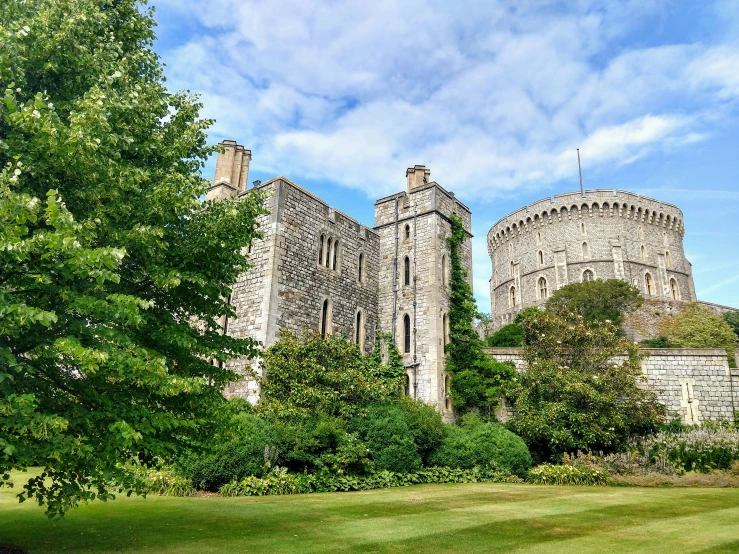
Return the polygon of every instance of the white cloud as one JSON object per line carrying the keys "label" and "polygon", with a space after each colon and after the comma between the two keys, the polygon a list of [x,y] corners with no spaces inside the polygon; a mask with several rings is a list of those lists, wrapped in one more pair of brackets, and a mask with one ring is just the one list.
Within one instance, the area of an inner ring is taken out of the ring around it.
{"label": "white cloud", "polygon": [[[627,49],[620,41],[650,18],[659,18],[663,3],[641,1],[585,0],[572,4],[532,2],[441,3],[435,0],[314,2],[224,0],[208,2],[166,0],[158,11],[196,19],[205,32],[164,54],[171,86],[202,91],[206,115],[217,118],[213,139],[234,138],[253,150],[253,168],[303,179],[321,179],[365,191],[371,198],[398,190],[405,168],[416,163],[431,165],[433,178],[465,198],[490,199],[523,187],[536,188],[578,174],[574,149],[580,147],[585,170],[628,164],[656,150],[680,148],[710,136],[709,106],[716,121],[724,108],[713,104],[733,105],[739,97],[739,49],[736,45],[672,44]],[[716,6],[720,13],[733,13],[730,1]]]}

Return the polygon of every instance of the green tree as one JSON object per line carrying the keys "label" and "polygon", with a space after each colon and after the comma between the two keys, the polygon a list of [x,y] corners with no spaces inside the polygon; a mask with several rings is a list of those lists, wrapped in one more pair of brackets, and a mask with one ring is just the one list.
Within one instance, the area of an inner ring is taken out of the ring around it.
{"label": "green tree", "polygon": [[524,331],[522,327],[514,323],[503,326],[503,327],[489,336],[486,341],[487,346],[492,347],[522,347],[524,339]]}
{"label": "green tree", "polygon": [[315,332],[308,332],[301,336],[284,329],[278,342],[266,350],[260,363],[262,374],[260,379],[261,395],[256,411],[269,417],[289,421],[299,421],[320,415],[348,420],[358,414],[364,413],[369,404],[399,397],[402,391],[403,379],[403,366],[391,361],[398,359],[394,344],[388,340],[391,364],[386,365],[378,362],[379,358],[373,354],[363,356],[357,345],[340,336],[323,337]]}
{"label": "green tree", "polygon": [[473,320],[478,314],[473,294],[460,256],[460,246],[467,236],[459,215],[451,214],[451,236],[447,239],[450,250],[451,269],[449,318],[450,330],[449,342],[445,348],[447,355],[446,370],[451,377],[451,394],[455,407],[459,410],[478,410],[488,418],[494,417],[493,413],[502,395],[503,386],[511,379],[515,371],[510,364],[496,362],[483,351],[485,344],[473,326]]}
{"label": "green tree", "polygon": [[255,343],[222,335],[219,320],[233,313],[227,301],[235,278],[248,267],[243,250],[257,234],[256,223],[263,201],[256,195],[215,204],[201,202],[207,186],[199,172],[213,149],[205,146],[208,121],[200,119],[197,97],[165,90],[161,63],[153,50],[153,13],[137,0],[5,0],[0,11],[0,302],[0,483],[8,483],[10,470],[40,464],[44,471],[25,485],[19,500],[34,496],[50,515],[62,514],[80,501],[112,497],[111,491],[136,491],[140,488],[124,462],[135,457],[146,463],[158,456],[168,460],[181,449],[201,447],[218,428],[214,418],[223,405],[222,388],[236,377],[218,362],[255,353]]}
{"label": "green tree", "polygon": [[727,324],[731,327],[735,334],[739,337],[739,312],[735,311],[736,312],[727,312],[722,315]]}
{"label": "green tree", "polygon": [[679,348],[722,348],[726,350],[730,367],[736,367],[735,355],[737,343],[737,336],[732,328],[726,320],[708,308],[696,302],[689,302],[684,305],[682,311],[674,316],[663,318],[659,324],[659,334],[669,340],[670,344]]}
{"label": "green tree", "polygon": [[640,388],[643,379],[638,354],[638,345],[624,338],[615,324],[598,321],[586,321],[583,316],[558,309],[553,312],[547,312],[526,321],[524,358],[527,367],[507,390],[517,414],[508,424],[509,428],[524,439],[533,453],[542,459],[556,459],[566,452],[595,450],[614,451],[623,446],[630,436],[652,431],[664,421],[665,410],[653,392]]}
{"label": "green tree", "polygon": [[644,300],[637,288],[621,279],[615,279],[601,280],[595,280],[569,284],[554,292],[546,303],[547,310],[554,310],[560,308],[582,315],[586,321],[609,321],[619,327],[623,320],[624,314],[632,313],[642,305]]}

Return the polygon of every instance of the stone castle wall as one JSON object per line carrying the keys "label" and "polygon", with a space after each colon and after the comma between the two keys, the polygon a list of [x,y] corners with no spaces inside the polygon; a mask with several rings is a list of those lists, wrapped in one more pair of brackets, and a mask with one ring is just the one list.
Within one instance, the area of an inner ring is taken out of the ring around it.
{"label": "stone castle wall", "polygon": [[[233,336],[255,338],[267,347],[277,342],[281,328],[301,333],[303,329],[321,331],[324,301],[328,301],[327,331],[356,340],[358,315],[360,321],[359,338],[366,353],[372,349],[377,321],[379,257],[379,235],[285,178],[279,177],[259,185],[259,189],[267,194],[265,201],[270,213],[259,222],[265,237],[254,242],[249,257],[252,267],[239,278],[232,292],[232,301],[238,317],[228,322],[227,332]],[[246,397],[255,402],[258,394],[255,381],[245,379],[227,389],[227,395]],[[258,369],[255,363],[237,359],[228,366],[242,374]],[[359,272],[359,255],[363,258],[361,279]]]}
{"label": "stone castle wall", "polygon": [[[471,227],[471,214],[469,209],[436,183],[428,182],[429,171],[420,165],[407,172],[408,190],[379,200],[375,203],[375,227],[380,237],[379,312],[380,325],[383,331],[394,332],[395,340],[402,354],[406,368],[408,394],[440,408],[447,419],[452,418],[451,404],[447,401],[449,383],[444,371],[445,359],[444,348],[448,325],[450,267],[447,239],[451,233],[449,218],[453,212],[459,215],[468,234]],[[461,250],[462,261],[471,283],[471,244],[470,235],[463,242]],[[410,321],[410,344],[406,352],[405,317]],[[406,258],[409,265],[409,280],[405,280]]]}
{"label": "stone castle wall", "polygon": [[561,195],[539,201],[504,217],[490,228],[487,239],[494,274],[490,280],[491,310],[495,329],[511,322],[516,313],[529,306],[542,306],[554,291],[567,284],[589,278],[600,279],[619,278],[636,285],[645,297],[658,300],[696,300],[690,264],[684,254],[682,238],[684,233],[682,212],[673,205],[623,191],[595,190]]}
{"label": "stone castle wall", "polygon": [[[665,405],[670,413],[680,417],[685,424],[697,424],[705,421],[734,420],[734,413],[739,407],[739,370],[729,368],[726,350],[718,349],[641,349],[640,353],[645,356],[642,362],[642,368],[645,379],[644,386],[657,394],[659,401]],[[512,361],[518,370],[524,369],[526,365],[522,357],[523,349],[517,348],[490,348],[485,351],[498,361]],[[505,403],[498,415],[504,420],[512,415],[511,407]]]}

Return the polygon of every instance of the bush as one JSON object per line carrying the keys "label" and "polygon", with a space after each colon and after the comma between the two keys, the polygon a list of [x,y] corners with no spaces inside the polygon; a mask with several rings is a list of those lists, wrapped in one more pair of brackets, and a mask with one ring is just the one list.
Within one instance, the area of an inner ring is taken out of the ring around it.
{"label": "bush", "polygon": [[239,428],[244,438],[232,440],[220,446],[213,452],[202,455],[190,454],[184,456],[178,460],[177,467],[179,473],[189,479],[198,490],[218,491],[222,485],[236,479],[241,479],[249,475],[262,475],[265,468],[265,448],[274,441],[272,429],[268,422],[254,415],[246,414],[239,414]]}
{"label": "bush", "polygon": [[224,485],[220,490],[221,496],[257,496],[312,493],[317,492],[338,492],[366,490],[423,484],[450,483],[498,482],[521,483],[521,478],[506,473],[476,467],[471,469],[453,469],[442,467],[430,467],[411,473],[399,473],[383,471],[364,476],[346,475],[334,475],[329,473],[307,474],[292,474],[283,469],[277,469],[264,478],[250,477]]}
{"label": "bush", "polygon": [[640,344],[644,347],[649,348],[672,348],[674,347],[667,338],[659,336],[661,337],[657,337],[643,340]]}
{"label": "bush", "polygon": [[413,399],[409,397],[402,397],[398,405],[402,411],[406,422],[412,434],[418,452],[425,466],[430,455],[440,444],[444,435],[444,425],[440,413],[431,406],[422,401]]}
{"label": "bush", "polygon": [[189,479],[175,474],[173,470],[169,468],[164,468],[156,470],[148,471],[144,478],[145,492],[163,496],[186,497],[196,492]]}
{"label": "bush", "polygon": [[488,337],[486,343],[488,347],[522,347],[524,343],[524,332],[522,327],[514,323],[506,325]]}
{"label": "bush", "polygon": [[653,461],[663,458],[675,466],[676,471],[681,473],[693,471],[706,472],[717,469],[722,470],[730,469],[735,460],[739,460],[739,431],[718,426],[703,427],[705,428],[695,428],[685,432],[679,433],[662,432],[635,442],[630,445],[632,450],[637,450],[647,456]]}
{"label": "bush", "polygon": [[535,484],[558,485],[579,485],[602,486],[609,484],[609,476],[606,472],[595,469],[583,467],[576,467],[569,465],[554,465],[546,463],[536,467],[529,472],[528,481]]}
{"label": "bush", "polygon": [[358,433],[359,437],[364,440],[373,460],[375,469],[384,470],[400,473],[416,471],[421,468],[422,462],[413,434],[406,420],[406,413],[398,405],[379,404],[368,407],[366,416],[356,418],[352,421],[350,429]]}
{"label": "bush", "polygon": [[468,417],[465,426],[447,426],[444,438],[440,446],[429,458],[430,463],[434,465],[462,469],[470,469],[476,466],[510,473],[514,475],[524,476],[531,466],[531,456],[523,440],[500,425],[495,423],[486,423],[479,421],[470,421]]}

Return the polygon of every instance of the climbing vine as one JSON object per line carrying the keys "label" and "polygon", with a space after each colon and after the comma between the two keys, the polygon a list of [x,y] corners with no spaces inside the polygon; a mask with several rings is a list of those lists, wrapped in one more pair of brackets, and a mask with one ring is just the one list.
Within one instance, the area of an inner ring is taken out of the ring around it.
{"label": "climbing vine", "polygon": [[468,280],[468,275],[463,265],[460,251],[467,234],[460,218],[456,213],[451,216],[451,235],[447,240],[450,251],[451,268],[449,322],[449,342],[446,346],[446,371],[451,377],[451,394],[454,406],[459,411],[479,411],[483,417],[490,419],[494,418],[494,411],[503,393],[503,386],[513,378],[515,369],[510,364],[496,362],[483,351],[485,345],[472,324],[478,313],[472,290]]}

